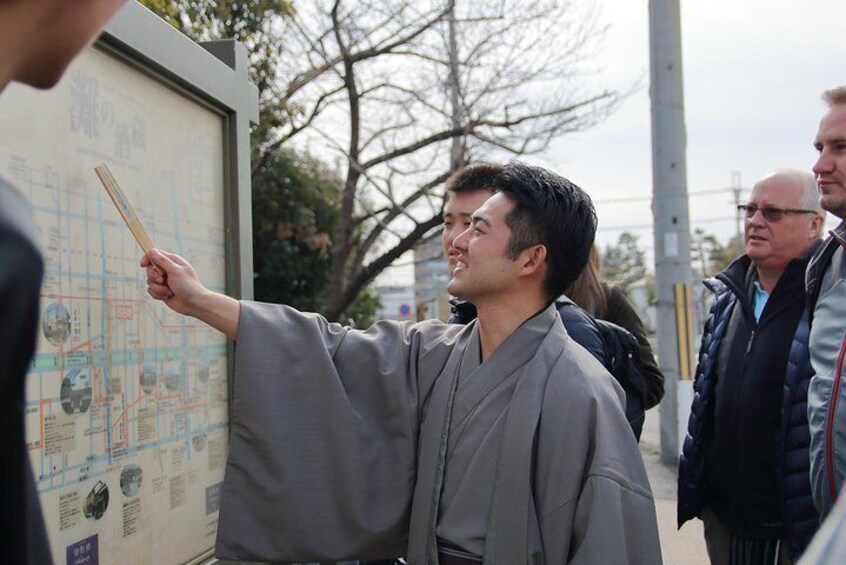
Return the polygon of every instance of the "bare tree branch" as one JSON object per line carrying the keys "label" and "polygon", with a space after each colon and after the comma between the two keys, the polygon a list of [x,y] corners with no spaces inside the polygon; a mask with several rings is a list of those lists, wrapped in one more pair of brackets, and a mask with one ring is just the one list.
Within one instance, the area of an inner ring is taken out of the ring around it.
{"label": "bare tree branch", "polygon": [[[406,210],[423,195],[429,194],[432,189],[443,183],[450,174],[450,170],[436,177],[418,188],[415,192],[411,194],[401,203],[390,208],[385,216],[382,220],[382,223],[390,224],[396,218],[405,213]],[[358,251],[353,263],[357,264],[362,262],[373,246],[381,237],[384,230],[380,229],[374,228],[362,242],[358,247]],[[440,217],[439,210],[436,216]]]}
{"label": "bare tree branch", "polygon": [[[376,276],[389,266],[404,253],[412,248],[419,239],[430,230],[441,223],[440,214],[416,225],[414,229],[396,245],[381,255],[369,264],[361,266],[350,279],[349,283],[337,303],[351,304],[357,295],[370,283],[374,280]],[[334,314],[336,318],[340,312],[335,313],[330,310],[328,315]]]}
{"label": "bare tree branch", "polygon": [[304,122],[292,127],[277,140],[270,144],[262,150],[262,155],[252,166],[252,174],[264,166],[265,166],[272,153],[288,141],[295,135],[309,127],[319,115],[325,102],[335,95],[342,91],[344,87],[339,87],[333,90],[325,92],[319,96],[315,102],[311,112]]}
{"label": "bare tree branch", "polygon": [[592,11],[573,11],[571,0],[477,0],[457,4],[457,0],[360,0],[355,3],[338,0],[317,0],[298,6],[283,50],[290,68],[285,81],[268,96],[280,109],[276,133],[263,148],[257,167],[261,167],[269,154],[293,142],[343,161],[339,223],[332,237],[331,290],[324,314],[335,319],[380,271],[440,221],[441,195],[436,190],[450,172],[480,156],[488,160],[543,151],[555,137],[590,126],[609,113],[619,102],[621,95],[609,89],[592,88],[580,81],[591,72],[583,65],[602,30]]}

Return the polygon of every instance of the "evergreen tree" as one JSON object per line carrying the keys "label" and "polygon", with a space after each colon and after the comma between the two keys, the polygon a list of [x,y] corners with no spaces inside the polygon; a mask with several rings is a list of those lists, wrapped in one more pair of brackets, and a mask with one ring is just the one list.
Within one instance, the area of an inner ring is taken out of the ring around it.
{"label": "evergreen tree", "polygon": [[619,237],[617,244],[606,247],[605,251],[602,257],[602,265],[603,275],[605,279],[624,288],[632,283],[645,277],[647,272],[645,264],[644,251],[638,247],[638,237],[628,232],[623,232]]}

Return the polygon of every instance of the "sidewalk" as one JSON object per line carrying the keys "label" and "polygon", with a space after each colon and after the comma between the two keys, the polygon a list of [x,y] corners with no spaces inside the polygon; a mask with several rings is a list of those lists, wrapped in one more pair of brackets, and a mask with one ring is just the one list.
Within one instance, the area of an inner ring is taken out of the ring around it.
{"label": "sidewalk", "polygon": [[646,420],[640,442],[641,453],[646,467],[655,500],[664,565],[709,565],[702,530],[702,523],[698,520],[688,521],[680,531],[676,528],[677,469],[675,465],[666,465],[661,461],[660,448],[659,414],[657,408],[647,412]]}

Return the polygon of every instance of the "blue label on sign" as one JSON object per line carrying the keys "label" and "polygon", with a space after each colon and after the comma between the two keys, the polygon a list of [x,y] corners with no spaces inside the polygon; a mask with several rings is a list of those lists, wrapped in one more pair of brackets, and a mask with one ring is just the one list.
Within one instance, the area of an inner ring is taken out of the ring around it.
{"label": "blue label on sign", "polygon": [[206,515],[210,514],[219,510],[222,486],[222,483],[217,483],[206,488]]}
{"label": "blue label on sign", "polygon": [[99,565],[98,535],[94,535],[67,547],[67,565]]}
{"label": "blue label on sign", "polygon": [[407,304],[402,304],[399,309],[401,315],[403,316],[407,316],[410,314],[411,310],[409,305]]}

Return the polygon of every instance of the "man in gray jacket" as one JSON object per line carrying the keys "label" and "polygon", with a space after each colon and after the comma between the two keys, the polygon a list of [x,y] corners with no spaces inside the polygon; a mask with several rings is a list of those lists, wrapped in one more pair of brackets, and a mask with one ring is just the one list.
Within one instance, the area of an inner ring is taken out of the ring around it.
{"label": "man in gray jacket", "polygon": [[[809,389],[808,406],[811,437],[811,481],[815,504],[823,517],[830,511],[842,486],[846,469],[846,404],[843,398],[846,392],[841,382],[846,346],[846,281],[846,266],[843,255],[846,244],[846,223],[841,222],[828,238],[809,264],[806,280],[809,303],[812,310],[812,324],[810,338],[811,360],[815,373]],[[813,168],[816,177],[822,208],[842,219],[846,218],[846,85],[823,92],[823,98],[830,108],[821,120],[814,144],[819,153],[819,157]]]}

